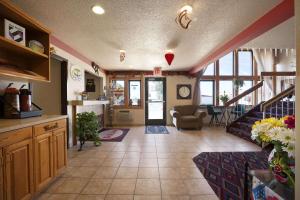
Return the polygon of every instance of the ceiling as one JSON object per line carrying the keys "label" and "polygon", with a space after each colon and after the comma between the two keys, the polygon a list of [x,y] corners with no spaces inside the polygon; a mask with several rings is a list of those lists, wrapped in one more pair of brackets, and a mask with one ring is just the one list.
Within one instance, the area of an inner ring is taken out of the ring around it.
{"label": "ceiling", "polygon": [[[11,0],[24,10],[50,28],[55,36],[107,70],[151,70],[156,66],[160,66],[165,70],[188,70],[215,48],[227,41],[281,2],[280,0],[176,0],[72,0]],[[187,30],[181,29],[175,22],[175,18],[179,9],[186,4],[192,5],[193,10],[191,27]],[[167,49],[172,49],[175,55],[172,65],[168,66],[163,55]],[[92,13],[90,7],[96,4],[100,4],[105,10],[105,14],[100,16]],[[253,48],[255,44],[263,45],[265,42],[270,45],[275,42],[267,36],[268,40],[262,39],[255,43],[249,43]],[[126,56],[125,61],[121,63],[119,59],[119,52],[120,48],[126,50]],[[289,22],[286,26],[290,27]],[[283,38],[280,32],[280,38]]]}

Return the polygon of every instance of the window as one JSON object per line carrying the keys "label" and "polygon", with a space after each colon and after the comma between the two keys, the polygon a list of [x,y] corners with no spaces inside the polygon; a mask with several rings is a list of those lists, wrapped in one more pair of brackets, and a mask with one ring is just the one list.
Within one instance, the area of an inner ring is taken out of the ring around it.
{"label": "window", "polygon": [[200,81],[200,92],[201,100],[200,104],[203,105],[213,105],[214,103],[214,81]]}
{"label": "window", "polygon": [[246,76],[252,76],[252,69],[253,71],[252,62],[252,52],[248,51],[238,51],[238,69],[239,75]]}
{"label": "window", "polygon": [[[239,103],[242,104],[248,105],[252,105],[253,101],[253,95],[252,93],[242,98]],[[253,82],[251,81],[244,81],[244,83],[243,87],[239,88],[239,94],[240,94],[249,89],[253,86]]]}
{"label": "window", "polygon": [[133,106],[137,106],[141,105],[141,81],[139,80],[129,80],[129,105]]}
{"label": "window", "polygon": [[207,66],[203,75],[206,76],[213,76],[215,73],[215,67],[214,63],[212,63]]}
{"label": "window", "polygon": [[113,80],[112,83],[113,102],[113,105],[125,105],[125,81],[123,80]]}
{"label": "window", "polygon": [[230,75],[228,76],[233,75],[233,52],[232,52],[228,54],[223,57],[219,60],[219,67],[220,75]]}
{"label": "window", "polygon": [[233,82],[231,81],[220,81],[219,86],[219,104],[222,105],[223,105],[223,103],[220,98],[221,98],[221,94],[222,96],[226,95],[228,96],[228,100],[232,99],[233,97]]}

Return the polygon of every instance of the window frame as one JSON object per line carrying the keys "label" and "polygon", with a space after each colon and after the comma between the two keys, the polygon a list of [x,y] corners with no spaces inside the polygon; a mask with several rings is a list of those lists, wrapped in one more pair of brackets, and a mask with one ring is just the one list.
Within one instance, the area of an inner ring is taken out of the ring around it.
{"label": "window frame", "polygon": [[[114,105],[112,106],[116,109],[143,109],[144,103],[144,89],[143,91],[144,86],[144,82],[142,78],[143,77],[133,77],[121,76],[117,76],[115,77],[109,77],[109,85],[111,85],[112,81],[117,80],[124,80],[125,84],[124,85],[124,99],[125,104],[123,105]],[[130,93],[130,88],[129,81],[140,81],[141,85],[140,86],[140,101],[141,101],[140,105],[129,105],[129,100],[130,96],[129,91]],[[114,93],[113,92],[113,91],[110,92]],[[111,90],[111,88],[109,89]]]}
{"label": "window frame", "polygon": [[[220,75],[220,70],[219,59],[214,62],[215,74],[214,76],[208,75],[203,75],[200,79],[199,81],[213,81],[214,83],[214,92],[213,90],[214,96],[214,106],[219,106],[220,104],[219,95],[220,85],[220,81],[227,81],[231,80],[232,81],[237,78],[241,80],[248,81],[252,81],[252,83],[253,87],[256,83],[257,84],[260,79],[258,75],[257,64],[253,56],[253,51],[251,50],[245,50],[240,49],[232,51],[233,55],[233,75]],[[239,74],[238,52],[240,51],[247,51],[251,52],[252,60],[252,75],[250,76],[244,76],[246,75],[241,76],[237,75]],[[237,96],[238,95],[238,91],[234,89],[234,85],[233,88],[233,97]],[[257,102],[258,94],[255,93],[253,98],[254,102],[253,103]]]}

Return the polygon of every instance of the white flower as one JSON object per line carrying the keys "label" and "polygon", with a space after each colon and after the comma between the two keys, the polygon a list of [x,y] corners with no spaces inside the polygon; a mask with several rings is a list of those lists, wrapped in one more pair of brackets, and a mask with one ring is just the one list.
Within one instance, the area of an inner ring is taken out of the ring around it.
{"label": "white flower", "polygon": [[279,140],[280,142],[280,136],[278,135],[281,135],[283,131],[284,130],[280,127],[276,127],[272,128],[266,132],[267,137],[268,136],[273,140]]}
{"label": "white flower", "polygon": [[294,144],[295,142],[295,135],[294,130],[285,128],[284,129],[280,135],[279,134],[280,140],[283,144],[289,145],[290,144]]}
{"label": "white flower", "polygon": [[295,155],[295,146],[292,144],[287,145],[289,146],[283,146],[282,149],[283,151],[287,152],[289,157],[293,157],[294,159]]}

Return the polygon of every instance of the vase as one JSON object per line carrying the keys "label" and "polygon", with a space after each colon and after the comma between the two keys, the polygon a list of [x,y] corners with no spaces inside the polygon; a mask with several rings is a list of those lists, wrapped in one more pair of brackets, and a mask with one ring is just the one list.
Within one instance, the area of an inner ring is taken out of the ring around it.
{"label": "vase", "polygon": [[274,148],[269,155],[268,161],[269,163],[270,169],[271,169],[275,179],[280,183],[286,185],[288,185],[290,187],[294,187],[295,176],[294,171],[295,167],[295,163],[294,159],[288,157],[286,153],[279,149]]}

